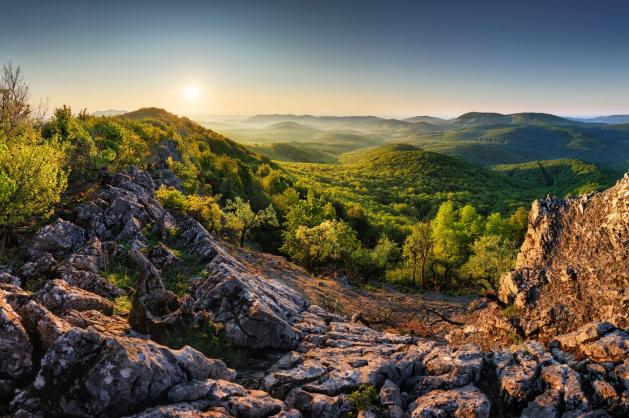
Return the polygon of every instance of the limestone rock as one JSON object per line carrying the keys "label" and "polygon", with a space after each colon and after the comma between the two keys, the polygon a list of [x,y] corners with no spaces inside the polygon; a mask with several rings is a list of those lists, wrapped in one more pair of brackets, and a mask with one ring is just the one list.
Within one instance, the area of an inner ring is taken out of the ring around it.
{"label": "limestone rock", "polygon": [[60,280],[52,280],[45,283],[43,287],[33,295],[34,300],[40,303],[53,312],[58,313],[63,311],[72,309],[77,311],[96,310],[108,315],[113,315],[113,303],[108,300],[93,293],[71,286],[67,282]]}
{"label": "limestone rock", "polygon": [[150,408],[140,413],[139,413],[127,418],[229,418],[233,417],[222,407],[209,407],[209,401],[197,401],[195,402],[183,402],[170,405],[166,405]]}
{"label": "limestone rock", "polygon": [[44,307],[31,300],[20,307],[18,311],[22,319],[22,322],[30,336],[32,341],[45,350],[49,348],[63,335],[70,331],[71,325],[62,319],[58,317]]}
{"label": "limestone rock", "polygon": [[166,267],[170,266],[180,261],[171,248],[160,242],[160,243],[151,249],[148,254],[148,257],[153,264],[160,269]]}
{"label": "limestone rock", "polygon": [[299,335],[292,329],[292,324],[297,321],[307,306],[307,301],[293,289],[272,279],[263,278],[251,272],[232,256],[226,253],[203,227],[195,221],[191,221],[182,233],[184,243],[191,252],[205,261],[209,261],[207,267],[208,274],[194,292],[194,309],[212,312],[214,320],[223,323],[226,335],[234,344],[254,348],[280,348],[287,349],[294,348],[299,340]]}
{"label": "limestone rock", "polygon": [[4,291],[0,290],[0,401],[12,394],[17,385],[30,375],[32,371],[33,365],[32,357],[33,353],[33,349],[27,333],[22,325],[20,317],[6,300]]}
{"label": "limestone rock", "polygon": [[207,359],[200,353],[188,347],[178,350],[172,350],[154,343],[133,338],[106,336],[93,331],[74,328],[57,340],[41,361],[41,368],[35,380],[18,402],[14,402],[13,409],[29,405],[29,399],[36,398],[47,413],[57,415],[98,416],[118,416],[127,415],[145,407],[159,403],[173,386],[186,382],[211,378],[233,378],[233,373],[221,361]]}
{"label": "limestone rock", "polygon": [[413,418],[426,418],[430,417],[434,418],[443,417],[470,418],[485,418],[489,417],[490,409],[490,403],[486,396],[471,384],[463,387],[449,390],[436,390],[423,395],[415,401],[409,406],[410,416]]}
{"label": "limestone rock", "polygon": [[49,253],[56,258],[61,258],[70,254],[81,246],[85,241],[85,234],[82,228],[68,221],[59,218],[52,223],[40,229],[32,240],[28,248],[28,253],[32,260],[45,253]]}
{"label": "limestone rock", "polygon": [[514,304],[524,312],[519,318],[527,335],[537,335],[547,337],[573,330],[586,323],[607,321],[618,327],[629,327],[629,293],[627,289],[629,278],[629,176],[625,176],[613,187],[605,191],[568,199],[549,198],[535,201],[529,215],[529,227],[518,256],[515,270],[503,275],[499,295],[503,302]]}
{"label": "limestone rock", "polygon": [[91,328],[102,334],[125,335],[129,332],[129,327],[126,319],[116,315],[109,316],[105,315],[99,311],[93,310],[77,311],[71,309],[63,312],[63,319],[70,325],[84,329]]}

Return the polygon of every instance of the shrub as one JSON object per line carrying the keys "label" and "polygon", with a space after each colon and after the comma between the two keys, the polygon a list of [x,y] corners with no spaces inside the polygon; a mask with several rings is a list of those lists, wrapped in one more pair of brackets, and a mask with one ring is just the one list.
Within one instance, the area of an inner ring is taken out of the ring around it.
{"label": "shrub", "polygon": [[49,216],[58,202],[67,184],[67,173],[65,169],[65,149],[54,141],[43,143],[35,137],[18,138],[8,141],[0,138],[0,256],[4,256],[4,247],[9,236],[15,229],[31,219]]}
{"label": "shrub", "polygon": [[162,185],[156,192],[156,197],[165,208],[172,210],[181,214],[185,213],[188,207],[187,199],[185,195],[180,191],[174,188]]}

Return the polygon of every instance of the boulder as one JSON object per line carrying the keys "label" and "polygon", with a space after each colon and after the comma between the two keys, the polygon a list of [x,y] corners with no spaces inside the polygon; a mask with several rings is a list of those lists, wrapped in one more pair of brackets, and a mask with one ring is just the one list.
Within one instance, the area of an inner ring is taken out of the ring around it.
{"label": "boulder", "polygon": [[330,396],[323,394],[307,392],[298,388],[290,392],[286,398],[286,403],[289,407],[294,408],[300,411],[304,418],[333,418],[340,417],[344,412],[348,412],[352,410],[351,402],[347,400],[345,396]]}
{"label": "boulder", "polygon": [[563,406],[564,412],[571,412],[575,414],[589,411],[589,402],[581,387],[580,380],[578,373],[566,365],[559,364],[542,368],[541,376],[547,388],[547,390],[558,396]]}
{"label": "boulder", "polygon": [[33,295],[34,300],[41,304],[53,312],[58,313],[71,309],[76,311],[95,310],[99,311],[107,315],[113,315],[113,303],[102,297],[95,294],[70,285],[66,282],[62,280],[52,280],[45,283],[43,287]]}
{"label": "boulder", "polygon": [[172,328],[171,323],[161,320],[176,311],[180,308],[181,303],[174,293],[166,290],[161,279],[161,274],[157,268],[150,262],[142,252],[137,249],[131,249],[130,254],[132,259],[138,266],[140,270],[140,274],[132,300],[132,307],[129,316],[129,323],[132,328],[137,331],[145,334],[149,334],[153,339],[160,340],[163,333],[169,331],[165,328]]}
{"label": "boulder", "polygon": [[20,307],[18,311],[22,319],[22,323],[30,336],[33,343],[44,352],[49,348],[63,335],[70,331],[72,326],[62,319],[55,315],[43,306],[31,300]]}
{"label": "boulder", "polygon": [[57,259],[66,257],[83,245],[85,241],[85,233],[83,228],[59,218],[52,223],[41,228],[32,240],[28,248],[27,252],[31,259],[36,259],[43,254],[48,253]]}
{"label": "boulder", "polygon": [[33,349],[27,333],[22,324],[20,316],[16,313],[12,306],[6,301],[4,292],[0,289],[0,401],[10,396],[18,385],[24,383],[24,380],[29,377],[33,370]]}
{"label": "boulder", "polygon": [[459,388],[447,390],[436,390],[423,395],[417,399],[409,406],[410,416],[413,418],[431,418],[445,417],[468,418],[485,418],[489,417],[490,411],[490,403],[486,396],[479,390],[475,386],[470,384]]}
{"label": "boulder", "polygon": [[542,387],[539,378],[541,367],[535,356],[524,350],[519,350],[515,352],[495,352],[493,355],[493,362],[495,366],[495,372],[499,387],[499,397],[503,408],[509,410],[521,408],[525,406],[536,395],[541,393]]}
{"label": "boulder", "polygon": [[97,331],[102,334],[125,335],[129,333],[129,328],[127,319],[120,316],[114,315],[111,316],[105,315],[99,311],[93,310],[77,311],[71,309],[63,312],[63,319],[69,324],[73,326],[85,329],[90,328]]}
{"label": "boulder", "polygon": [[209,407],[209,401],[197,401],[195,402],[184,402],[168,405],[164,405],[151,408],[127,418],[229,418],[233,416],[227,412],[228,411],[221,407]]}
{"label": "boulder", "polygon": [[204,261],[209,261],[206,269],[207,275],[194,291],[194,310],[203,310],[211,312],[215,321],[223,323],[225,332],[231,342],[244,347],[286,349],[294,348],[299,343],[299,335],[293,330],[292,326],[309,306],[302,296],[290,287],[271,278],[264,278],[252,272],[223,249],[197,221],[191,221],[182,229],[182,242],[191,253]]}
{"label": "boulder", "polygon": [[5,272],[0,272],[0,283],[12,285],[18,287],[22,287],[22,279],[9,273]]}
{"label": "boulder", "polygon": [[132,338],[99,334],[99,332],[74,328],[57,340],[42,359],[39,372],[35,380],[13,404],[14,410],[27,409],[29,405],[38,403],[47,414],[61,416],[122,416],[132,414],[161,402],[172,388],[182,383],[210,378],[234,378],[234,373],[221,361],[208,359],[200,353],[187,346],[180,350],[172,350],[149,341]]}

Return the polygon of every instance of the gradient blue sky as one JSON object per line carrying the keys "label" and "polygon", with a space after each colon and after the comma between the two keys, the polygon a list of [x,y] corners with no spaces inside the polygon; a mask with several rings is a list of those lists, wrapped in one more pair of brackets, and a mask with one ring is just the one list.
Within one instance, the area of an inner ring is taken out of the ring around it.
{"label": "gradient blue sky", "polygon": [[[0,62],[12,61],[22,66],[35,98],[48,97],[53,105],[69,104],[76,110],[86,106],[90,111],[113,108],[130,110],[144,106],[159,106],[183,114],[277,113],[372,114],[387,116],[431,115],[454,116],[467,111],[540,111],[566,115],[593,115],[629,112],[629,2],[617,0],[585,1],[480,1],[404,1],[370,2],[338,1],[87,1],[0,1]],[[181,91],[191,82],[202,87],[199,99],[187,101]]]}

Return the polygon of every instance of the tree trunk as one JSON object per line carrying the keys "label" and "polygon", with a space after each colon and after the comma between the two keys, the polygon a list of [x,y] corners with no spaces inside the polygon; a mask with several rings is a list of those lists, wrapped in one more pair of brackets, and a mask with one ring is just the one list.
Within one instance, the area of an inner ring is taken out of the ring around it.
{"label": "tree trunk", "polygon": [[240,239],[240,247],[244,247],[244,243],[247,230],[247,228],[243,228],[241,232]]}
{"label": "tree trunk", "polygon": [[423,285],[425,278],[425,268],[426,258],[422,258],[421,266],[420,283],[420,289],[423,290]]}
{"label": "tree trunk", "polygon": [[415,256],[413,256],[413,269],[412,282],[414,286],[416,283],[416,273],[417,257]]}

